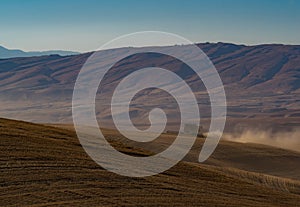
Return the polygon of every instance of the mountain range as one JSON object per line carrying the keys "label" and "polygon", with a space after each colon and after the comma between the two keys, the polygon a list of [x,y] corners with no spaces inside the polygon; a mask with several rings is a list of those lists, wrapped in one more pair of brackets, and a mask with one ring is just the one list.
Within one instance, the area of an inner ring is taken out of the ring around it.
{"label": "mountain range", "polygon": [[[249,124],[254,127],[270,127],[276,130],[281,128],[290,129],[298,126],[300,115],[300,45],[280,45],[276,44],[249,46],[226,43],[201,43],[196,45],[204,51],[214,64],[224,84],[227,100],[228,117],[227,122],[227,129],[243,129],[245,124]],[[71,104],[73,89],[78,73],[85,62],[92,53],[69,56],[50,55],[38,57],[20,57],[0,60],[0,86],[1,116],[5,117],[38,122],[72,122]],[[189,82],[199,96],[199,104],[202,109],[202,115],[204,123],[209,115],[209,101],[203,85],[193,85],[194,77],[189,71],[186,65],[169,57],[162,57],[156,54],[146,53],[130,56],[115,64],[106,78],[106,92],[112,90],[116,83],[125,77],[128,72],[134,68],[153,67],[161,67],[173,70]],[[128,47],[97,52],[103,57],[102,64],[108,62],[117,54],[128,50]],[[105,110],[98,110],[98,115],[105,118],[109,118]],[[143,103],[152,104],[144,100],[145,96],[142,95],[137,98]],[[154,92],[157,96],[153,100],[165,97],[158,92]],[[186,46],[171,46],[164,48],[167,50]],[[136,117],[144,117],[139,113],[139,109],[135,109]],[[189,54],[188,58],[193,59],[193,55]],[[269,120],[263,121],[258,125],[258,120]]]}
{"label": "mountain range", "polygon": [[8,49],[2,46],[0,46],[0,59],[10,58],[19,57],[28,57],[37,56],[52,55],[56,54],[57,55],[65,56],[72,55],[76,55],[80,53],[76,52],[59,50],[41,51],[38,51],[26,52],[22,50],[16,49]]}

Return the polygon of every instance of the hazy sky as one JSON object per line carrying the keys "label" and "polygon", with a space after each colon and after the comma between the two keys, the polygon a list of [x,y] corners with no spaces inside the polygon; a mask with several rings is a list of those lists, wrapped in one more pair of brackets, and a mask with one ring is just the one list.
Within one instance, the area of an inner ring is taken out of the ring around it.
{"label": "hazy sky", "polygon": [[105,1],[95,0],[25,0],[1,0],[0,5],[0,45],[10,48],[19,48],[27,51],[32,50],[42,50],[59,49],[79,51],[88,51],[96,49],[106,42],[121,35],[144,30],[156,30],[174,33],[178,34],[195,42],[216,42],[220,41],[247,44],[273,43],[300,44],[300,0],[293,0],[210,0],[180,0],[109,0]]}

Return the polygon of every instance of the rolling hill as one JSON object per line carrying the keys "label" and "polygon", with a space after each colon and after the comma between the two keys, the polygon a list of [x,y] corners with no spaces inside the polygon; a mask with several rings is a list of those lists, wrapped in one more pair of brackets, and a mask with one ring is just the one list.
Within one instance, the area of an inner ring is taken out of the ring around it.
{"label": "rolling hill", "polygon": [[[184,206],[235,206],[299,206],[300,196],[300,185],[299,180],[278,177],[242,170],[238,168],[249,169],[255,167],[264,168],[266,172],[271,172],[271,168],[283,169],[280,176],[294,177],[285,170],[294,164],[295,179],[299,170],[299,164],[300,154],[288,151],[261,145],[253,145],[225,142],[221,142],[215,154],[207,163],[201,164],[195,162],[193,152],[183,161],[164,173],[150,177],[140,178],[134,178],[122,177],[104,170],[89,158],[79,143],[73,130],[63,128],[29,123],[4,119],[0,119],[0,135],[1,139],[0,146],[0,198],[2,206],[18,206],[22,205],[43,206],[81,206],[85,205],[94,206]],[[148,155],[150,149],[143,149],[133,148],[119,141],[118,135],[113,130],[107,130],[106,134],[110,135],[110,142],[121,152]],[[257,162],[252,162],[248,159],[242,159],[246,156],[252,157],[255,152]],[[259,164],[261,159],[274,161],[267,165],[264,161]],[[171,135],[165,134],[161,143]],[[241,161],[235,158],[241,156]],[[278,167],[276,162],[281,163]]]}

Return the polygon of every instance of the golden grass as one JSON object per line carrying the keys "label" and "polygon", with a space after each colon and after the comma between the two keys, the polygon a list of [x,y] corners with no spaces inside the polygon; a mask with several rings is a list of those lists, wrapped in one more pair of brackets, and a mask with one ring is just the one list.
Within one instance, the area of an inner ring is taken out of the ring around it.
{"label": "golden grass", "polygon": [[291,179],[274,176],[265,174],[246,171],[234,168],[218,167],[216,167],[216,169],[239,179],[242,179],[253,183],[258,184],[276,189],[277,190],[284,191],[296,194],[300,194],[300,181],[298,180]]}
{"label": "golden grass", "polygon": [[[103,169],[92,161],[83,150],[76,137],[74,131],[60,128],[10,120],[0,119],[0,199],[0,206],[22,206],[26,205],[37,206],[298,206],[300,199],[300,195],[294,192],[275,188],[271,185],[260,184],[242,171],[243,177],[221,168],[185,161],[180,163],[164,173],[154,176],[143,178],[131,178],[119,176]],[[113,143],[119,150],[141,154],[148,152],[144,150],[137,150],[117,143]]]}

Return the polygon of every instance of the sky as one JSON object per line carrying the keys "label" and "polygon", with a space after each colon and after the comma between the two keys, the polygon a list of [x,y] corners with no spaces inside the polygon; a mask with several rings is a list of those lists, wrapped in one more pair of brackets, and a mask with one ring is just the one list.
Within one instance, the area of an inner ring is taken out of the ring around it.
{"label": "sky", "polygon": [[0,45],[10,48],[16,48],[28,51],[35,51],[59,49],[83,52],[95,50],[105,43],[119,36],[140,31],[163,31],[177,34],[195,42],[226,42],[249,45],[267,43],[300,44],[300,0],[294,0],[186,0],[110,0],[104,1],[96,0],[0,0]]}

